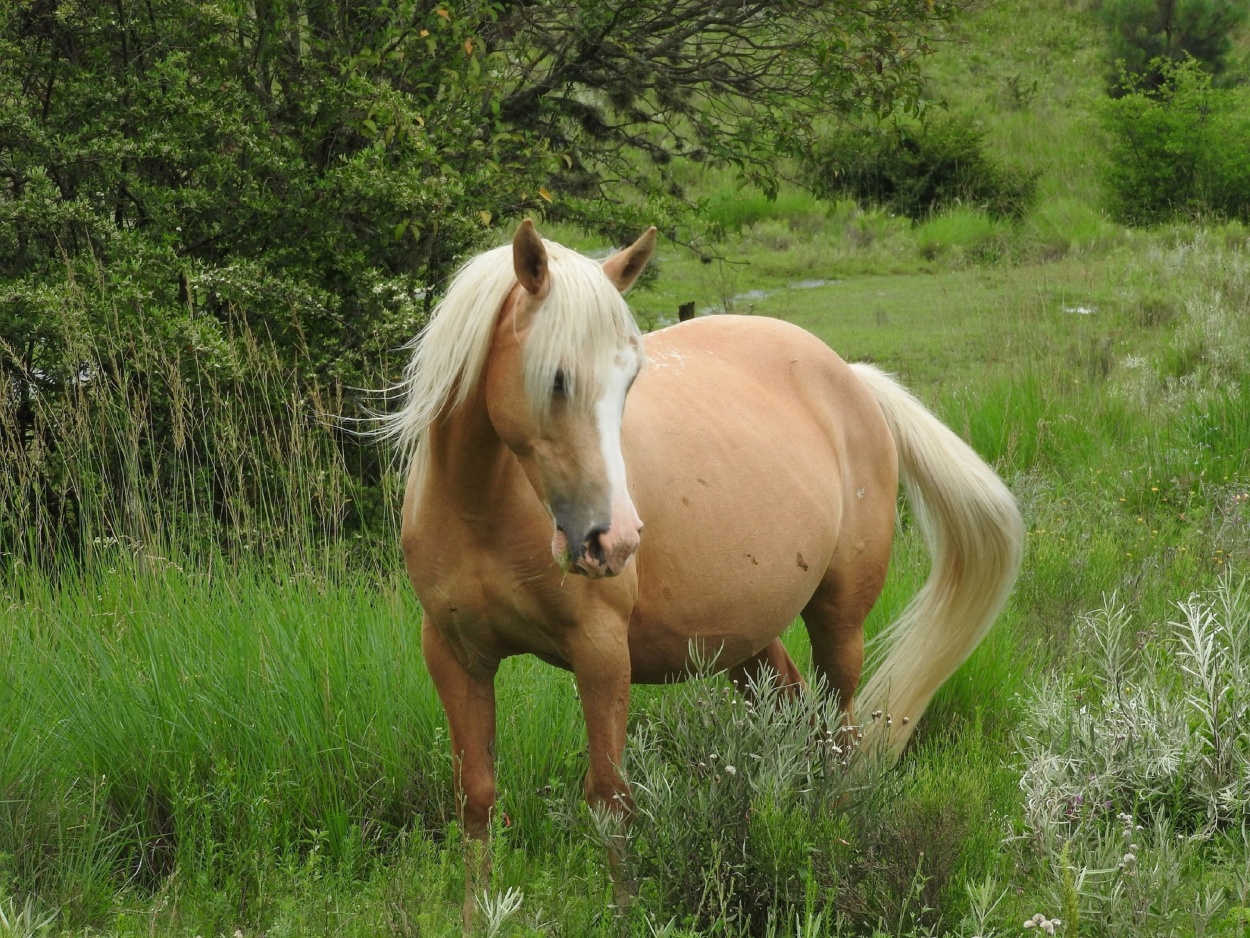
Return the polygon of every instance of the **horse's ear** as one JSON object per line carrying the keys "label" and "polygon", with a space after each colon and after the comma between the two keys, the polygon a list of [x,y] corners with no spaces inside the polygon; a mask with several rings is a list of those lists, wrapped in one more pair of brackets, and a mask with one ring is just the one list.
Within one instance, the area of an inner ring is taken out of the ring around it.
{"label": "horse's ear", "polygon": [[603,271],[622,293],[628,290],[645,267],[652,253],[656,240],[657,230],[653,225],[629,247],[613,255],[603,262]]}
{"label": "horse's ear", "polygon": [[513,238],[513,256],[514,270],[518,280],[529,294],[537,296],[543,293],[548,284],[548,260],[546,251],[542,241],[530,219],[525,219],[518,228]]}

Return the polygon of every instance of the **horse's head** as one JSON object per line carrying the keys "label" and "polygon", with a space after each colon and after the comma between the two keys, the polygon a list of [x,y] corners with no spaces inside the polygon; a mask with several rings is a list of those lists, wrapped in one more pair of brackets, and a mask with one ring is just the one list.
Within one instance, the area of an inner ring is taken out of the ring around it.
{"label": "horse's head", "polygon": [[485,374],[486,402],[492,424],[518,460],[556,526],[551,549],[558,563],[590,577],[613,576],[621,572],[638,547],[642,525],[629,492],[621,443],[621,425],[626,396],[644,360],[639,332],[622,296],[645,266],[655,243],[655,228],[601,265],[540,238],[529,220],[520,225],[513,242],[513,265],[519,283],[499,320]]}

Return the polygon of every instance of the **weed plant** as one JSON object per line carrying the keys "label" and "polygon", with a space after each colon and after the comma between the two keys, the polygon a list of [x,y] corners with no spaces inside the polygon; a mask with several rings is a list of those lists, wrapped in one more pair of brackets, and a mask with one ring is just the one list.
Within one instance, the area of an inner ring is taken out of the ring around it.
{"label": "weed plant", "polygon": [[1193,877],[1192,871],[1207,864],[1219,870],[1230,846],[1238,843],[1250,814],[1250,738],[1245,717],[1250,704],[1246,671],[1250,664],[1250,597],[1245,580],[1227,574],[1214,589],[1178,603],[1179,618],[1162,627],[1139,621],[1114,597],[1082,621],[1080,633],[1084,668],[1077,674],[1058,674],[1040,683],[1029,695],[1019,732],[1026,841],[1042,859],[1044,893],[1049,910],[1066,909],[1072,933],[1079,919],[1083,935],[1220,934],[1250,886],[1238,864],[1213,877]]}
{"label": "weed plant", "polygon": [[726,929],[726,933],[755,934],[801,914],[813,900],[827,901],[848,855],[841,842],[848,824],[836,807],[852,790],[870,785],[868,774],[856,780],[848,770],[860,729],[845,725],[827,695],[815,690],[783,691],[769,678],[739,694],[726,684],[690,683],[667,694],[638,726],[631,740],[629,769],[639,815],[631,830],[631,853],[650,907],[663,910],[687,927]]}

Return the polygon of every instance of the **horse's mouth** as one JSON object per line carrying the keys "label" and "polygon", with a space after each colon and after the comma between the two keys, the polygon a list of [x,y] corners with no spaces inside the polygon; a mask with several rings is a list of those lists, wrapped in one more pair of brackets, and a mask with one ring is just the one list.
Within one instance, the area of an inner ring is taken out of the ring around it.
{"label": "horse's mouth", "polygon": [[553,558],[563,571],[568,572],[591,579],[609,578],[618,575],[624,568],[624,563],[614,564],[606,557],[600,556],[601,552],[584,545],[581,553],[575,557],[570,549],[567,535],[563,528],[556,525],[552,541],[552,552]]}
{"label": "horse's mouth", "polygon": [[620,571],[592,558],[589,554],[585,554],[573,561],[570,569],[577,574],[592,579],[606,578],[616,576]]}

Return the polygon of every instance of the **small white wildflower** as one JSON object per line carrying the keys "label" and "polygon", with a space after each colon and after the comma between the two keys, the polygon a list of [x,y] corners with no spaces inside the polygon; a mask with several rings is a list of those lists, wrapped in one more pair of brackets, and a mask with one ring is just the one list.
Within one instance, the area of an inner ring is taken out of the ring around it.
{"label": "small white wildflower", "polygon": [[726,764],[724,769],[727,774],[731,776],[736,775],[736,768],[731,764]]}

